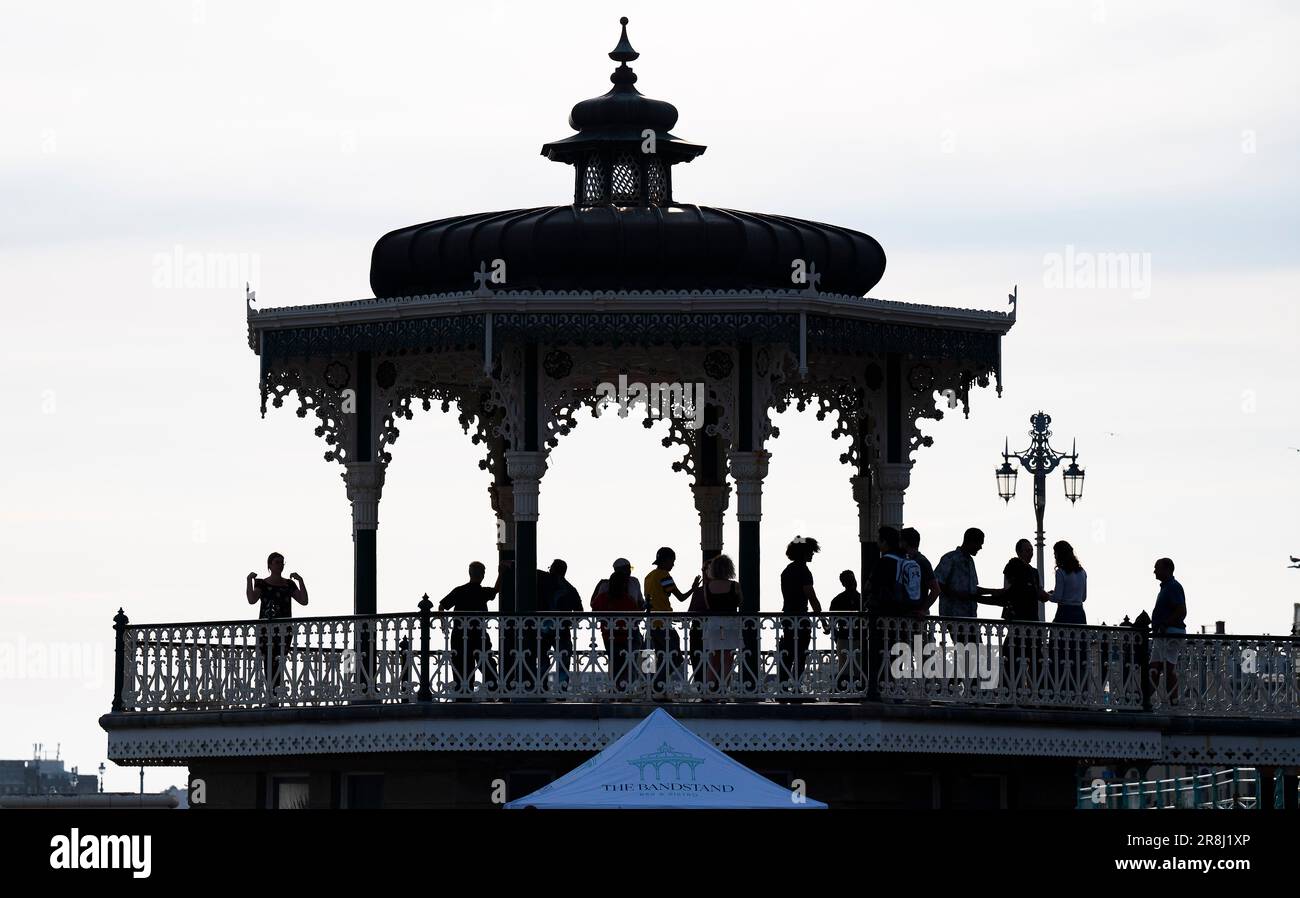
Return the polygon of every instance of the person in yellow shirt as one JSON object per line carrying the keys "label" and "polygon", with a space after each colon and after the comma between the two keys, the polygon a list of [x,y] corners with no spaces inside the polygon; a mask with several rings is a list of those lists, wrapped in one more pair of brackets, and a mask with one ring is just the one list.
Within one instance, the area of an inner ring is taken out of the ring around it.
{"label": "person in yellow shirt", "polygon": [[[696,577],[689,590],[683,592],[677,586],[671,574],[676,558],[674,550],[669,547],[662,547],[657,551],[653,570],[644,578],[644,592],[651,614],[667,614],[672,612],[672,598],[685,602],[699,584],[700,578]],[[649,633],[655,661],[655,671],[653,683],[653,698],[660,700],[666,697],[666,682],[671,660],[680,656],[680,642],[675,631],[662,620],[654,620],[650,626]]]}

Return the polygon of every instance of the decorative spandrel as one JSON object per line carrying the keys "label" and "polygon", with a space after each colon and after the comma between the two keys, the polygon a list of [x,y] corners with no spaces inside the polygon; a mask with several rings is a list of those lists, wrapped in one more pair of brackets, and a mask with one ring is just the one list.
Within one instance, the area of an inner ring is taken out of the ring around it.
{"label": "decorative spandrel", "polygon": [[386,464],[391,461],[391,448],[400,435],[399,421],[412,419],[416,408],[429,412],[436,404],[445,414],[455,405],[459,424],[474,444],[484,446],[484,457],[478,462],[481,469],[492,470],[492,456],[487,447],[499,417],[497,408],[492,399],[490,383],[482,373],[479,354],[472,352],[411,353],[383,359],[376,368],[377,402],[383,409],[383,418],[379,433],[377,457]]}
{"label": "decorative spandrel", "polygon": [[294,360],[270,360],[263,371],[261,412],[265,417],[268,399],[272,408],[281,408],[292,394],[297,394],[298,407],[295,411],[298,417],[305,418],[310,414],[316,418],[315,435],[324,439],[328,447],[323,456],[325,460],[344,464],[351,460],[351,447],[357,409],[357,385],[355,381],[355,358],[349,356],[321,356]]}
{"label": "decorative spandrel", "polygon": [[832,440],[845,440],[839,461],[857,470],[868,464],[876,457],[879,447],[879,422],[884,418],[884,379],[882,361],[873,357],[820,353],[810,359],[808,374],[803,378],[794,377],[786,381],[774,400],[775,411],[783,413],[793,406],[800,413],[815,405],[817,420],[833,419]]}
{"label": "decorative spandrel", "polygon": [[[727,441],[731,438],[735,398],[735,357],[732,348],[689,347],[668,351],[651,347],[595,347],[549,346],[540,351],[539,397],[541,412],[542,441],[550,449],[577,427],[581,409],[590,409],[594,418],[609,414],[627,417],[635,414],[647,430],[665,424],[668,432],[660,439],[666,449],[678,444],[686,449],[681,459],[672,463],[673,470],[694,474],[695,447],[700,433]],[[715,418],[705,421],[708,407],[716,410]]]}

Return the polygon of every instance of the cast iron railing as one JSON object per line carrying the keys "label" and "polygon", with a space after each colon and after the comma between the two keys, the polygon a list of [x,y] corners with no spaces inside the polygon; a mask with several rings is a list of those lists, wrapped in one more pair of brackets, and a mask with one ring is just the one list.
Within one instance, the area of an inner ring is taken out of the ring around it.
{"label": "cast iron railing", "polygon": [[132,626],[118,614],[115,712],[207,710],[384,703],[471,701],[862,701],[1143,712],[1201,716],[1300,717],[1296,638],[1188,636],[1180,638],[1172,671],[1151,688],[1146,634],[1130,628],[953,618],[890,618],[835,614],[799,616],[764,614],[724,618],[669,614],[476,615],[435,613],[426,600],[416,613]]}

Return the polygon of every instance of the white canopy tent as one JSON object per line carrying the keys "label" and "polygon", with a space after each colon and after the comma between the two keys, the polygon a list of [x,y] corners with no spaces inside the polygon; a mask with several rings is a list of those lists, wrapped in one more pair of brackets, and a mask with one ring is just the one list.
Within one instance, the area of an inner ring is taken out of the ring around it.
{"label": "white canopy tent", "polygon": [[824,809],[828,806],[778,784],[746,768],[680,724],[663,709],[657,709],[626,734],[579,767],[528,796],[506,803],[505,808],[581,809]]}

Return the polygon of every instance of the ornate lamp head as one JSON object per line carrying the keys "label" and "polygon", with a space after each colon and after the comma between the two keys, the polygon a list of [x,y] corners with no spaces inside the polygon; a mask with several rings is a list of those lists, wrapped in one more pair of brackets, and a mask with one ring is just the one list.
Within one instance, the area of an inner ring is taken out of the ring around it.
{"label": "ornate lamp head", "polygon": [[1017,475],[1017,469],[1011,465],[1008,446],[1004,441],[1004,463],[995,473],[999,496],[1008,503],[1015,495]]}
{"label": "ornate lamp head", "polygon": [[1071,463],[1063,472],[1063,478],[1066,497],[1074,504],[1082,495],[1085,471],[1077,465],[1077,440],[1072,446]]}

